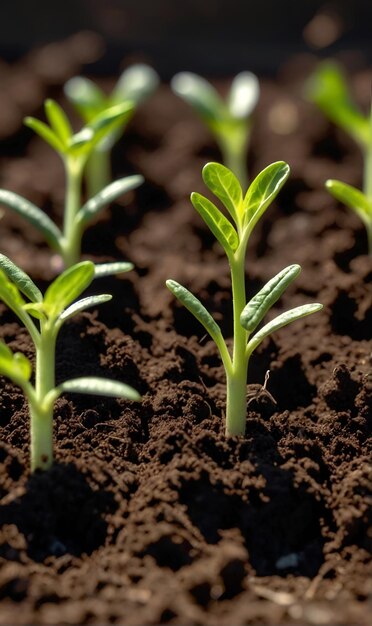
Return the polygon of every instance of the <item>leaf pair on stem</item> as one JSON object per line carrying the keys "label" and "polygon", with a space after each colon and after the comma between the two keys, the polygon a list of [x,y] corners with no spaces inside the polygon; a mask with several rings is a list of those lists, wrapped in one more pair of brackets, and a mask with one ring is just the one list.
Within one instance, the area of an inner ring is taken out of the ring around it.
{"label": "leaf pair on stem", "polygon": [[224,366],[227,382],[226,435],[242,435],[245,431],[247,407],[246,389],[248,364],[251,354],[268,335],[291,322],[320,310],[323,305],[316,303],[303,305],[283,313],[257,331],[257,328],[267,313],[299,273],[301,269],[299,265],[292,265],[284,269],[273,278],[247,303],[245,292],[245,262],[246,250],[250,235],[261,217],[278,193],[289,175],[289,166],[283,162],[276,162],[264,169],[253,181],[244,196],[240,184],[235,175],[227,168],[217,163],[209,163],[203,169],[203,180],[212,193],[222,202],[230,217],[230,220],[206,197],[198,193],[192,193],[191,198],[192,204],[224,249],[230,265],[232,285],[233,311],[233,354],[230,354],[220,328],[201,302],[183,286],[173,280],[167,280],[166,285],[175,296],[196,318],[202,324],[216,344]]}
{"label": "leaf pair on stem", "polygon": [[[53,461],[53,408],[56,400],[63,392],[73,392],[121,397],[136,401],[140,400],[139,394],[131,387],[123,383],[102,378],[84,377],[66,381],[57,386],[55,384],[55,358],[56,342],[59,331],[66,320],[87,309],[108,301],[113,297],[109,294],[102,294],[88,297],[75,301],[91,283],[95,276],[95,265],[89,261],[81,262],[66,270],[52,282],[43,295],[30,277],[5,256],[0,253],[0,298],[16,315],[29,332],[36,351],[35,382],[31,382],[32,367],[30,362],[21,352],[13,353],[5,343],[0,340],[0,374],[6,376],[22,389],[27,399],[30,413],[31,447],[31,471],[49,468]],[[132,268],[128,263],[126,269],[122,266],[122,271],[127,271]]]}
{"label": "leaf pair on stem", "polygon": [[89,223],[103,208],[123,194],[139,186],[143,181],[142,176],[135,175],[120,179],[110,184],[81,206],[82,188],[82,177],[87,160],[96,146],[126,120],[131,114],[133,108],[130,103],[116,105],[100,113],[77,133],[73,133],[71,126],[62,108],[52,100],[46,100],[45,110],[49,125],[31,117],[26,118],[25,123],[44,139],[60,156],[64,164],[66,179],[66,188],[63,226],[61,230],[40,208],[12,191],[0,190],[0,204],[4,205],[19,214],[41,232],[50,247],[61,256],[65,269],[79,262],[81,256],[81,242],[84,231]]}
{"label": "leaf pair on stem", "polygon": [[72,78],[66,83],[64,88],[65,94],[85,123],[89,124],[99,115],[117,105],[131,104],[131,109],[130,113],[125,117],[97,143],[89,157],[85,174],[89,198],[93,196],[107,186],[112,178],[110,161],[112,148],[122,135],[137,106],[152,94],[159,84],[159,77],[152,68],[144,64],[136,64],[123,71],[111,93],[107,96],[98,85],[85,77],[79,76]]}

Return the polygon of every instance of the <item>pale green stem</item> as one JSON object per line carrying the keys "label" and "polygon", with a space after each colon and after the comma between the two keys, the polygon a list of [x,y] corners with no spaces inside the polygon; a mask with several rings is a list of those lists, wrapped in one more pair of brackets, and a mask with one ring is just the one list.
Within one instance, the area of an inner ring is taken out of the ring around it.
{"label": "pale green stem", "polygon": [[86,175],[87,191],[88,198],[92,198],[111,182],[111,150],[100,150],[96,148],[92,153],[88,160],[86,168]]}
{"label": "pale green stem", "polygon": [[53,462],[53,403],[45,403],[46,396],[55,386],[55,357],[56,335],[55,331],[48,329],[42,330],[42,335],[36,347],[36,358],[35,393],[29,399],[29,404],[31,420],[31,471],[38,469],[44,470],[50,468]]}
{"label": "pale green stem", "polygon": [[231,373],[227,372],[227,395],[226,418],[226,436],[240,435],[244,435],[246,423],[246,411],[247,403],[246,394],[248,359],[246,353],[246,349],[248,333],[240,324],[240,315],[246,303],[245,286],[245,245],[240,245],[234,256],[230,260],[232,283],[233,307],[234,341]]}
{"label": "pale green stem", "polygon": [[65,167],[66,171],[66,201],[64,215],[63,233],[64,237],[63,246],[63,258],[65,270],[81,260],[81,245],[82,233],[81,226],[76,223],[76,216],[81,206],[82,190],[82,184],[83,162],[76,161],[67,162]]}
{"label": "pale green stem", "polygon": [[247,162],[247,151],[250,135],[250,129],[245,125],[240,124],[235,127],[224,129],[218,133],[217,139],[222,155],[224,165],[233,172],[238,179],[244,191],[248,188],[249,180]]}

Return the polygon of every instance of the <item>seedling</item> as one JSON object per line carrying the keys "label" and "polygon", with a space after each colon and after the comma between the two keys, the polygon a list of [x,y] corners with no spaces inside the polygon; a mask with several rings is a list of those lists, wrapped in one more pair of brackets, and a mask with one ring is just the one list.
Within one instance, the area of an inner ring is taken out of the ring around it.
{"label": "seedling", "polygon": [[89,261],[81,262],[66,270],[51,283],[44,296],[30,278],[8,258],[0,254],[0,298],[16,315],[29,332],[36,351],[35,382],[31,383],[32,366],[27,357],[21,353],[13,353],[4,342],[0,340],[0,374],[6,376],[23,390],[28,402],[30,417],[31,449],[31,471],[48,469],[53,463],[53,408],[56,400],[63,392],[68,392],[120,397],[136,401],[140,400],[139,394],[131,387],[123,383],[103,378],[87,377],[77,378],[55,385],[55,353],[57,336],[65,321],[82,311],[108,301],[113,297],[109,293],[86,297],[74,302],[91,283],[95,274],[94,264]]}
{"label": "seedling", "polygon": [[111,151],[114,145],[122,135],[129,120],[138,105],[152,94],[159,84],[159,77],[152,68],[144,64],[136,64],[125,70],[121,75],[112,92],[108,96],[92,81],[86,78],[78,76],[71,79],[65,84],[65,94],[86,124],[90,123],[96,115],[101,114],[118,104],[131,102],[132,106],[131,113],[96,145],[88,160],[86,172],[86,179],[89,196],[93,196],[108,185],[111,179]]}
{"label": "seedling", "polygon": [[328,61],[320,64],[308,83],[307,90],[309,98],[314,101],[328,118],[351,136],[361,148],[364,160],[364,176],[363,191],[337,180],[327,180],[325,184],[331,195],[354,211],[364,223],[367,233],[369,254],[372,254],[372,109],[369,117],[362,114],[353,101],[344,75],[340,67],[334,62]]}
{"label": "seedling", "polygon": [[259,95],[259,83],[257,78],[253,73],[246,71],[238,74],[233,81],[226,102],[222,99],[214,87],[202,77],[190,72],[182,72],[175,75],[170,83],[173,91],[191,105],[200,116],[214,137],[220,149],[225,166],[232,170],[244,188],[248,183],[246,159],[252,124],[252,113],[257,103]]}
{"label": "seedling", "polygon": [[281,314],[254,333],[266,314],[301,271],[300,265],[290,265],[277,274],[247,303],[245,292],[245,259],[248,240],[254,228],[283,185],[289,174],[289,166],[283,162],[276,162],[265,168],[253,181],[244,197],[241,186],[233,173],[227,168],[217,163],[209,163],[203,169],[203,179],[206,185],[222,203],[230,215],[231,220],[226,217],[215,204],[199,193],[191,193],[191,200],[193,205],[224,249],[230,265],[232,283],[233,317],[233,351],[231,355],[218,325],[207,310],[195,296],[184,287],[172,279],[166,282],[168,288],[204,327],[217,345],[225,370],[227,382],[226,436],[245,434],[247,406],[247,373],[250,356],[266,337],[275,331],[298,319],[320,310],[323,305],[316,303],[308,304],[291,309]]}
{"label": "seedling", "polygon": [[50,247],[61,255],[65,269],[80,261],[82,235],[90,221],[109,203],[128,191],[136,188],[143,182],[143,178],[137,175],[126,177],[113,182],[89,200],[81,207],[82,179],[85,165],[95,146],[129,117],[133,106],[128,104],[117,105],[98,115],[78,133],[73,134],[69,121],[60,106],[52,100],[46,100],[45,110],[50,126],[32,117],[26,118],[25,123],[44,139],[60,156],[64,164],[66,179],[66,196],[62,231],[40,208],[12,191],[0,190],[0,203],[18,213],[42,233]]}

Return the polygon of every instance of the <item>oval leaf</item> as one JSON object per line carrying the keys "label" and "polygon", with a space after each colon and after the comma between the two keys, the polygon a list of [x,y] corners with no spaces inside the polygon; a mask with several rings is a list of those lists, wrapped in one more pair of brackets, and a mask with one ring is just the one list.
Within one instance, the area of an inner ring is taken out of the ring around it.
{"label": "oval leaf", "polygon": [[61,107],[55,101],[51,99],[47,99],[45,103],[45,110],[47,118],[51,127],[65,147],[68,141],[73,133],[70,123],[66,115]]}
{"label": "oval leaf", "polygon": [[259,330],[248,343],[247,348],[248,353],[251,354],[265,338],[277,330],[287,325],[296,320],[316,312],[322,309],[324,305],[317,303],[311,303],[294,308],[278,316]]}
{"label": "oval leaf", "polygon": [[292,281],[297,277],[301,270],[299,265],[294,264],[285,268],[269,281],[265,285],[249,302],[242,311],[240,319],[241,324],[249,333],[253,332],[273,305],[281,296]]}
{"label": "oval leaf", "polygon": [[100,278],[105,276],[109,276],[128,272],[134,269],[134,265],[129,262],[110,262],[112,263],[107,263],[95,265],[95,271],[94,278]]}
{"label": "oval leaf", "polygon": [[130,100],[136,104],[140,103],[152,93],[159,86],[159,78],[157,73],[149,66],[145,64],[135,64],[124,71],[121,75],[114,89],[110,98],[112,102],[121,102],[124,100]]}
{"label": "oval leaf", "polygon": [[174,76],[171,82],[171,87],[173,91],[192,106],[199,114],[206,123],[214,128],[216,122],[218,122],[226,116],[226,108],[224,103],[218,93],[210,83],[203,78],[191,72],[180,72]]}
{"label": "oval leaf", "polygon": [[18,352],[14,354],[3,341],[0,341],[0,375],[3,375],[7,377],[15,383],[22,386],[22,384],[29,381],[32,371],[32,367],[30,361],[22,354]]}
{"label": "oval leaf", "polygon": [[57,389],[60,393],[64,392],[79,393],[91,395],[99,395],[107,397],[115,397],[124,398],[133,401],[140,401],[141,397],[139,393],[129,385],[117,381],[96,377],[82,377],[75,379],[69,380],[59,385]]}
{"label": "oval leaf", "polygon": [[45,293],[44,300],[44,307],[46,312],[50,317],[55,318],[89,286],[94,277],[94,264],[89,261],[83,261],[73,266],[66,270],[54,280]]}
{"label": "oval leaf", "polygon": [[230,222],[212,202],[200,194],[195,192],[191,193],[191,201],[194,207],[206,223],[216,238],[222,246],[228,255],[236,250],[239,244],[239,239],[236,231]]}
{"label": "oval leaf", "polygon": [[103,91],[92,81],[86,78],[79,76],[69,79],[64,87],[64,91],[67,97],[74,105],[79,113],[87,123],[88,122],[107,106],[107,99]]}
{"label": "oval leaf", "polygon": [[60,154],[64,154],[65,150],[65,146],[64,145],[59,138],[46,124],[35,118],[31,117],[26,117],[24,120],[24,124],[30,128],[43,139],[55,150]]}
{"label": "oval leaf", "polygon": [[327,189],[335,199],[343,203],[355,212],[364,222],[368,222],[372,217],[372,204],[362,192],[356,188],[352,186],[337,180],[327,180],[325,184]]}
{"label": "oval leaf", "polygon": [[242,191],[240,183],[234,174],[226,167],[218,163],[211,162],[205,165],[202,172],[203,179],[206,185],[220,200],[226,208],[235,222],[238,223],[242,204]]}
{"label": "oval leaf", "polygon": [[194,316],[204,327],[210,335],[218,346],[222,337],[221,331],[218,325],[200,301],[189,291],[184,287],[172,279],[166,281],[166,285],[173,294]]}
{"label": "oval leaf", "polygon": [[85,203],[77,214],[77,221],[82,224],[86,224],[102,209],[122,195],[136,188],[143,183],[144,180],[142,176],[138,175],[133,175],[115,181],[103,189],[96,195]]}
{"label": "oval leaf", "polygon": [[91,308],[111,300],[113,295],[107,294],[102,294],[95,296],[90,296],[80,300],[74,303],[62,312],[58,319],[63,322],[81,312],[89,308]]}
{"label": "oval leaf", "polygon": [[9,258],[2,254],[0,254],[0,267],[8,277],[27,298],[33,303],[42,302],[43,298],[42,294],[38,288],[27,274],[12,262]]}
{"label": "oval leaf", "polygon": [[278,161],[270,165],[258,174],[249,187],[243,202],[243,209],[245,216],[244,221],[245,225],[254,226],[274,199],[282,187],[289,175],[290,169],[288,164],[282,161]]}
{"label": "oval leaf", "polygon": [[246,71],[238,74],[233,80],[229,94],[228,103],[229,110],[232,116],[237,119],[245,119],[249,117],[256,106],[259,96],[260,91],[258,78],[251,72]]}
{"label": "oval leaf", "polygon": [[0,269],[0,299],[10,308],[18,315],[21,313],[23,305],[26,304],[21,295],[18,289],[8,278],[4,271]]}
{"label": "oval leaf", "polygon": [[5,190],[0,190],[0,203],[6,206],[23,217],[40,232],[41,232],[52,249],[61,252],[60,242],[62,239],[62,234],[60,230],[44,212],[26,199],[13,192]]}

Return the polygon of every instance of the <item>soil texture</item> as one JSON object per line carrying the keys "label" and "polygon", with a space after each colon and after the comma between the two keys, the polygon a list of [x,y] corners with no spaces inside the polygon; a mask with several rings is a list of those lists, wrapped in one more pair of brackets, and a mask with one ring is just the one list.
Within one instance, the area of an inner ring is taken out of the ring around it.
{"label": "soil texture", "polygon": [[[369,436],[372,414],[372,264],[362,223],[323,191],[325,178],[337,178],[360,187],[363,162],[356,146],[301,97],[301,83],[312,62],[304,57],[282,71],[278,81],[262,80],[262,93],[256,113],[248,164],[251,177],[272,161],[285,160],[291,165],[291,177],[253,235],[246,260],[248,296],[289,263],[300,263],[303,271],[272,312],[313,301],[324,303],[324,310],[277,332],[251,358],[248,384],[257,385],[248,406],[246,436],[224,439],[225,376],[216,349],[196,320],[173,299],[163,282],[172,277],[192,290],[213,314],[227,337],[231,336],[231,300],[228,262],[188,200],[191,191],[205,192],[200,171],[206,161],[221,159],[210,137],[186,105],[163,86],[137,113],[114,153],[114,176],[142,172],[147,182],[106,212],[84,235],[83,256],[98,261],[121,259],[133,261],[136,269],[122,277],[97,280],[90,291],[112,293],[113,301],[64,325],[58,344],[57,380],[84,375],[103,375],[131,384],[143,394],[142,404],[84,396],[67,396],[57,402],[55,412],[55,464],[48,473],[29,474],[28,410],[20,390],[1,378],[0,423],[0,624],[119,624],[137,626],[156,624],[202,625],[289,624],[368,626],[371,622],[371,442]],[[21,193],[60,220],[65,186],[61,164],[48,147],[15,122],[9,133],[3,119],[0,164],[1,187]],[[53,258],[38,234],[6,210],[0,222],[0,248],[45,288],[53,276]],[[10,347],[34,358],[30,338],[6,306],[0,303],[0,334]],[[37,93],[25,112],[41,116],[40,95],[50,92],[63,103],[61,89],[32,72],[28,75]],[[370,77],[361,71],[354,73],[353,85],[360,104],[368,106]],[[259,392],[269,369],[268,396]]]}

